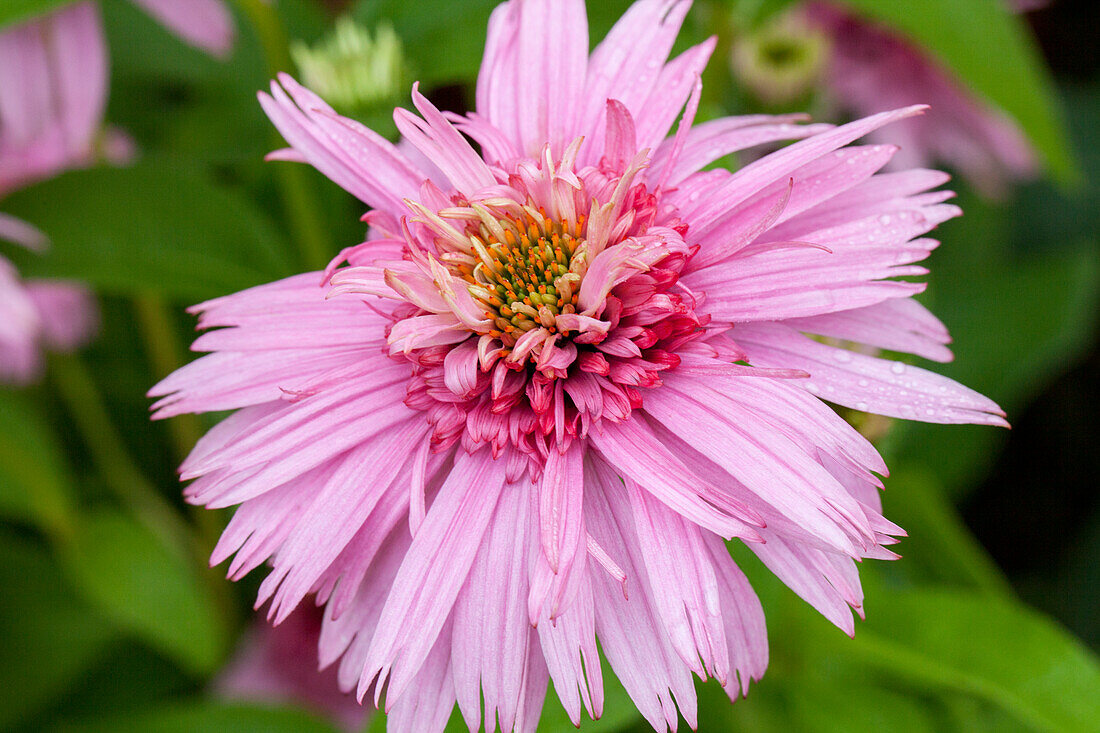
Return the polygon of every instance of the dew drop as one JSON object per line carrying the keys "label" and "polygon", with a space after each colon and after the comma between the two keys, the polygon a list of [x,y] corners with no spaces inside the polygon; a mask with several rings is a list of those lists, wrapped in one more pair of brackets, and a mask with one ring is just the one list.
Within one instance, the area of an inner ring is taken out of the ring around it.
{"label": "dew drop", "polygon": [[868,403],[861,401],[856,403],[855,407],[858,411],[865,412],[868,410]]}
{"label": "dew drop", "polygon": [[934,416],[936,414],[936,410],[929,407],[926,411],[926,415],[930,416]]}
{"label": "dew drop", "polygon": [[858,387],[865,388],[869,386],[869,381],[866,379],[860,379],[858,383]]}
{"label": "dew drop", "polygon": [[833,353],[834,358],[837,362],[844,363],[848,363],[852,361],[852,357],[851,353],[846,350],[842,349],[835,349]]}
{"label": "dew drop", "polygon": [[902,374],[905,372],[906,366],[903,362],[894,362],[891,367],[891,371],[895,374]]}
{"label": "dew drop", "polygon": [[884,226],[888,226],[892,221],[892,217],[888,214],[884,214],[879,217],[879,223]]}

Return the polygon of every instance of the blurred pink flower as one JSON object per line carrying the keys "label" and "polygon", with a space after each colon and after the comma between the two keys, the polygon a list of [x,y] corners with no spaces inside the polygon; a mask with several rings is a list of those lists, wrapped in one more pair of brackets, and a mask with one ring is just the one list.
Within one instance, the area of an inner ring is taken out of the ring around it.
{"label": "blurred pink flower", "polygon": [[318,671],[318,648],[323,611],[310,603],[304,603],[280,625],[274,627],[261,621],[253,625],[243,638],[238,651],[214,681],[214,691],[224,699],[297,704],[328,716],[348,731],[357,731],[363,728],[367,712],[351,694],[340,691],[335,670]]}
{"label": "blurred pink flower", "polygon": [[[127,162],[134,154],[133,142],[121,132],[102,129],[108,90],[107,48],[98,8],[94,2],[79,2],[0,31],[0,199],[12,191],[72,169],[87,166],[102,158],[115,163]],[[79,284],[24,282],[9,261],[0,256],[0,381],[25,382],[38,374],[42,347],[67,350],[83,345],[97,329],[98,315],[91,293]],[[231,14],[219,0],[133,0],[191,44],[223,56],[231,49],[235,32]],[[34,249],[46,247],[46,236],[32,225],[0,212],[0,238]]]}
{"label": "blurred pink flower", "polygon": [[[91,3],[79,3],[0,32],[0,198],[14,190],[68,170],[90,164],[96,158],[107,88],[107,64],[98,11]],[[0,256],[0,381],[26,382],[39,372],[42,347],[68,351],[85,343],[95,331],[99,316],[90,293],[80,285],[56,282],[23,281],[9,261]],[[0,212],[0,238],[38,250],[46,245],[46,237],[33,226]]]}
{"label": "blurred pink flower", "polygon": [[[928,54],[898,34],[826,2],[812,2],[808,8],[808,17],[831,38],[831,50],[824,83],[845,110],[861,116],[916,103],[925,103],[932,107],[927,115],[904,122],[890,129],[889,139],[901,147],[892,164],[897,169],[927,165],[937,160],[955,168],[989,197],[1004,195],[1009,181],[1034,177],[1038,167],[1033,149],[1013,119],[976,96]],[[871,139],[884,139],[883,133],[876,133]]]}
{"label": "blurred pink flower", "polygon": [[[601,651],[646,719],[657,729],[698,721],[692,673],[717,678],[734,700],[765,672],[767,647],[763,609],[722,540],[739,537],[789,586],[850,635],[863,602],[855,560],[897,557],[885,547],[904,532],[882,516],[878,493],[886,467],[871,445],[818,397],[862,411],[935,422],[1004,425],[1003,414],[989,399],[924,369],[834,346],[805,334],[948,361],[945,327],[911,297],[925,286],[901,278],[926,273],[917,264],[938,244],[925,235],[959,211],[939,187],[948,177],[930,170],[878,173],[898,149],[887,145],[845,147],[883,126],[921,113],[914,106],[834,128],[789,117],[724,118],[692,127],[713,38],[666,62],[690,2],[640,0],[590,55],[582,0],[512,0],[493,11],[472,115],[443,114],[413,87],[415,113],[399,108],[394,116],[404,139],[439,169],[429,175],[395,147],[283,75],[260,102],[291,147],[275,159],[308,162],[371,207],[368,241],[345,250],[326,273],[304,274],[200,304],[198,351],[210,352],[151,389],[157,416],[236,409],[202,439],[181,468],[189,501],[213,508],[240,505],[213,555],[235,579],[271,560],[258,597],[278,624],[312,593],[327,605],[319,642],[322,665],[337,663],[340,685],[386,703],[389,731],[441,731],[456,701],[470,728],[534,731],[549,679],[573,721],[603,712]],[[797,141],[736,172],[704,167],[744,147],[792,139]]]}

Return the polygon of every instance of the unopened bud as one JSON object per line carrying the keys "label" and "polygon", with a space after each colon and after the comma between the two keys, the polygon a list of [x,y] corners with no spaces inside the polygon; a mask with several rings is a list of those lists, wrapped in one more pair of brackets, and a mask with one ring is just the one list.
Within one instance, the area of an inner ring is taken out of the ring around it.
{"label": "unopened bud", "polygon": [[300,71],[304,84],[318,94],[340,112],[353,116],[359,116],[378,112],[380,107],[391,107],[406,85],[407,77],[401,40],[389,24],[380,24],[373,34],[358,24],[350,16],[341,16],[336,22],[333,32],[312,47],[300,42],[292,43],[291,54]]}

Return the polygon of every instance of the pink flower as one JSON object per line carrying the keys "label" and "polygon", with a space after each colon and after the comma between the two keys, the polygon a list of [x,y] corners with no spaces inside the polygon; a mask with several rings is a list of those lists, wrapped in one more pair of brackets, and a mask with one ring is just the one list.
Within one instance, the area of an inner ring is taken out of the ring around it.
{"label": "pink flower", "polygon": [[[0,32],[0,197],[26,185],[90,163],[95,159],[106,95],[108,65],[96,6],[83,2]],[[8,260],[0,256],[0,381],[25,383],[39,372],[42,346],[63,351],[73,349],[87,341],[96,329],[98,314],[90,293],[80,285],[54,282],[23,281]],[[46,236],[30,225],[0,212],[0,238],[38,250],[46,245]]]}
{"label": "pink flower", "polygon": [[[133,156],[133,145],[127,136],[114,130],[102,130],[108,87],[107,49],[97,5],[81,1],[0,32],[0,198],[12,191],[72,169],[91,165],[100,157],[120,164]],[[91,293],[80,284],[24,282],[7,259],[0,255],[0,382],[27,382],[39,373],[42,347],[69,351],[88,341],[97,328],[98,315]],[[219,0],[133,0],[190,43],[222,56],[229,52],[235,33],[231,14]],[[32,225],[0,212],[0,238],[38,250],[46,246],[46,236]]]}
{"label": "pink flower", "polygon": [[[937,245],[926,234],[959,212],[936,187],[948,177],[928,169],[878,174],[897,149],[888,145],[844,147],[875,129],[922,112],[910,107],[835,128],[775,117],[726,118],[692,127],[712,39],[665,62],[690,3],[668,0],[637,1],[589,57],[585,9],[581,0],[513,0],[492,13],[473,115],[443,114],[413,87],[415,109],[394,112],[402,136],[439,169],[430,176],[385,139],[343,117],[285,74],[260,103],[292,147],[273,158],[308,162],[370,206],[368,241],[345,250],[326,273],[308,273],[201,304],[198,351],[211,352],[156,385],[156,416],[236,409],[202,439],[181,469],[189,501],[213,508],[240,505],[213,555],[236,579],[270,560],[258,599],[280,623],[311,593],[327,606],[319,646],[322,665],[336,664],[341,685],[386,704],[390,731],[441,731],[456,701],[470,728],[534,731],[549,679],[573,721],[603,712],[601,651],[646,719],[658,730],[697,718],[692,674],[716,677],[735,700],[767,667],[767,642],[762,607],[723,542],[739,537],[786,583],[849,635],[863,604],[855,560],[897,557],[886,548],[902,530],[882,517],[878,494],[886,467],[872,446],[817,397],[864,411],[937,422],[1004,425],[1003,414],[990,400],[924,369],[823,343],[807,334],[948,361],[947,332],[913,297],[924,285],[893,278],[924,274],[918,263]],[[802,138],[736,172],[702,169],[710,162],[750,145]]]}
{"label": "pink flower", "polygon": [[274,627],[262,622],[256,624],[247,632],[239,649],[215,680],[214,689],[219,696],[231,700],[251,700],[261,702],[282,702],[302,705],[330,717],[348,731],[362,731],[367,712],[351,695],[340,691],[335,669],[318,672],[318,645],[323,611],[312,604],[305,604],[293,613],[281,624]]}
{"label": "pink flower", "polygon": [[1032,178],[1038,171],[1034,151],[1014,120],[970,92],[936,61],[901,36],[851,14],[831,3],[813,2],[808,9],[810,19],[831,38],[831,57],[827,66],[825,83],[841,106],[856,115],[866,115],[919,102],[931,105],[930,113],[890,128],[890,139],[901,147],[892,164],[899,169],[941,161],[954,167],[986,195],[1002,196],[1010,180]]}

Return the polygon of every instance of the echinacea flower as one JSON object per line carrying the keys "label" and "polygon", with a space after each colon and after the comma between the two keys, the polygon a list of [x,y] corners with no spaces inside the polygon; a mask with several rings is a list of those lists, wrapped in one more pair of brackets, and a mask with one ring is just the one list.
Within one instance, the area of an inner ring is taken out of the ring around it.
{"label": "echinacea flower", "polygon": [[[181,468],[189,501],[213,508],[240,505],[212,555],[235,579],[270,561],[257,601],[280,623],[311,593],[326,607],[319,646],[321,665],[336,664],[341,685],[386,706],[390,731],[441,731],[456,701],[470,729],[535,730],[549,678],[573,721],[603,712],[602,659],[606,659],[645,718],[658,730],[698,721],[693,676],[715,676],[735,700],[767,667],[767,643],[762,607],[723,541],[739,537],[790,587],[848,634],[863,603],[855,560],[897,557],[886,548],[903,531],[882,516],[878,493],[886,467],[872,446],[821,400],[896,417],[947,423],[1005,424],[1001,412],[989,399],[921,368],[831,345],[842,341],[947,361],[947,331],[913,298],[924,286],[908,280],[936,243],[925,235],[958,212],[935,170],[878,173],[897,150],[889,145],[850,147],[861,136],[923,111],[913,106],[834,128],[775,116],[727,118],[692,126],[713,38],[666,62],[690,2],[639,0],[590,54],[582,0],[511,0],[493,11],[474,112],[465,116],[442,113],[414,87],[413,111],[395,111],[399,131],[437,170],[428,174],[391,144],[283,75],[260,102],[291,147],[274,158],[308,162],[369,206],[367,242],[347,248],[325,273],[307,273],[200,304],[198,351],[211,352],[156,385],[156,416],[235,409],[202,439]],[[736,172],[704,167],[743,147],[798,139]]]}
{"label": "echinacea flower", "polygon": [[[92,5],[82,2],[0,32],[0,199],[14,190],[67,170],[91,164],[98,154],[107,81],[107,67],[97,9]],[[89,292],[79,284],[47,281],[23,281],[9,260],[0,256],[0,382],[24,382],[34,377],[40,369],[42,347],[67,351],[84,344],[95,330],[98,318],[96,307]],[[0,212],[0,239],[38,250],[46,245],[46,237],[30,224]]]}
{"label": "echinacea flower", "polygon": [[[862,116],[917,102],[931,104],[932,112],[922,117],[905,121],[889,131],[890,139],[902,147],[893,164],[899,169],[941,162],[954,167],[983,193],[990,196],[1003,195],[1010,181],[1034,178],[1038,168],[1035,153],[1015,120],[971,92],[942,65],[905,38],[829,2],[811,2],[806,13],[814,26],[828,35],[831,48],[823,82],[838,104],[847,111]],[[1019,9],[1034,9],[1038,3],[1016,2]]]}

